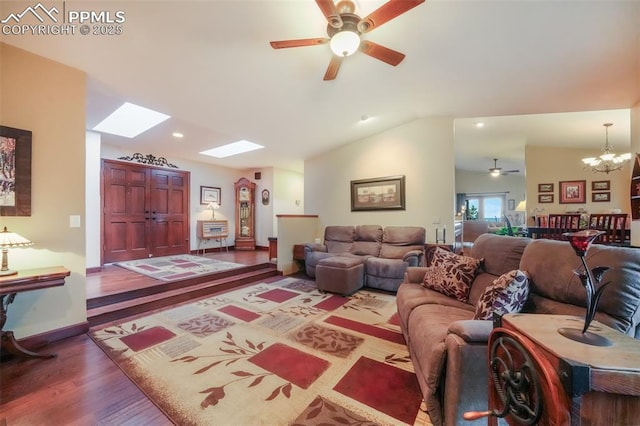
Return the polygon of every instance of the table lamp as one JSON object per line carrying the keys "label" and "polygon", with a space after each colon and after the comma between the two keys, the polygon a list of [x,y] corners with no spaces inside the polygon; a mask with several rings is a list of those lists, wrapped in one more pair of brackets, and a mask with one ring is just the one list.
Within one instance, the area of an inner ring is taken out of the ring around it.
{"label": "table lamp", "polygon": [[24,247],[32,245],[33,243],[25,238],[15,233],[8,231],[6,225],[3,230],[0,234],[0,246],[2,249],[2,261],[0,271],[0,276],[5,276],[10,275],[17,274],[17,271],[10,270],[8,267],[8,249],[16,247]]}
{"label": "table lamp", "polygon": [[215,219],[215,210],[219,209],[220,207],[220,205],[216,202],[210,202],[207,207],[208,209],[212,210],[212,219]]}

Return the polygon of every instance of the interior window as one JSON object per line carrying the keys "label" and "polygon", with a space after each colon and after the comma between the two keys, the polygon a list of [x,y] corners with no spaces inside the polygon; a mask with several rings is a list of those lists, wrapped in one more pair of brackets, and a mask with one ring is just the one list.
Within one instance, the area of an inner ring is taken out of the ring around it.
{"label": "interior window", "polygon": [[506,213],[505,209],[506,201],[506,194],[501,194],[487,193],[489,194],[476,195],[465,197],[465,220],[481,220],[497,222],[501,222],[503,217]]}

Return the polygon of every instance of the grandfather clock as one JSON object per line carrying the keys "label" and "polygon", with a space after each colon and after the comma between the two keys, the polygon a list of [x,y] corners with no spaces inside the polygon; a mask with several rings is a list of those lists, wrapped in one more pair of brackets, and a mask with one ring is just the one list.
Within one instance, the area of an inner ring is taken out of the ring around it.
{"label": "grandfather clock", "polygon": [[235,241],[235,250],[255,250],[255,199],[254,197],[256,184],[251,182],[245,178],[241,178],[234,184],[236,199]]}

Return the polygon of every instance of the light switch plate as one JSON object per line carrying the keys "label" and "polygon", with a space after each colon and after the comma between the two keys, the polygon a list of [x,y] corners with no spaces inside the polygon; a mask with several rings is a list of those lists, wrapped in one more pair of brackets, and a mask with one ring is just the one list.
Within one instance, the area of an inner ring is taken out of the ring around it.
{"label": "light switch plate", "polygon": [[72,228],[77,228],[81,227],[81,219],[80,215],[70,215],[69,218],[69,227]]}

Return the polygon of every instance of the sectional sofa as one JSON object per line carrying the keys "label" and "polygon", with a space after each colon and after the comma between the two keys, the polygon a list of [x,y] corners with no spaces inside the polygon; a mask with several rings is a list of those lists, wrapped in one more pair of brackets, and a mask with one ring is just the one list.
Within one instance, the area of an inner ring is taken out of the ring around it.
{"label": "sectional sofa", "polygon": [[[486,419],[470,422],[464,421],[461,416],[467,411],[483,411],[487,409],[488,393],[487,341],[493,327],[492,320],[473,320],[478,310],[478,301],[486,294],[485,289],[501,276],[515,270],[525,271],[528,276],[528,296],[521,312],[585,316],[585,290],[574,270],[582,264],[568,242],[482,234],[476,239],[469,256],[483,261],[471,284],[466,302],[423,286],[428,267],[408,267],[405,280],[398,289],[396,297],[401,328],[405,338],[431,420],[434,425],[486,424]],[[601,298],[595,320],[633,337],[640,338],[640,249],[617,247],[596,244],[589,249],[586,260],[589,267],[606,266],[612,268],[605,273],[603,282],[611,281]]]}

